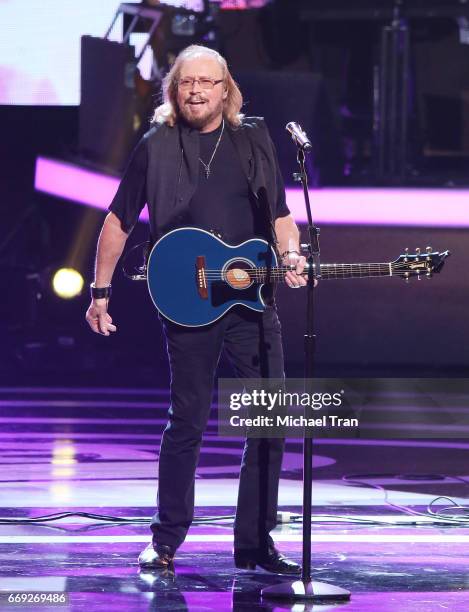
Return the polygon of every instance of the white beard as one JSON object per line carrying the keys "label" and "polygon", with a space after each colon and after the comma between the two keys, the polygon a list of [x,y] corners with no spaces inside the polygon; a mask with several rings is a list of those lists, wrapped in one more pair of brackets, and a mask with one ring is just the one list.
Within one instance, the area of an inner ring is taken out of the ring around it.
{"label": "white beard", "polygon": [[200,130],[210,123],[213,119],[222,113],[223,109],[223,102],[220,102],[220,104],[210,112],[207,112],[199,116],[195,116],[186,112],[187,109],[186,106],[180,109],[180,113],[187,124],[193,128]]}

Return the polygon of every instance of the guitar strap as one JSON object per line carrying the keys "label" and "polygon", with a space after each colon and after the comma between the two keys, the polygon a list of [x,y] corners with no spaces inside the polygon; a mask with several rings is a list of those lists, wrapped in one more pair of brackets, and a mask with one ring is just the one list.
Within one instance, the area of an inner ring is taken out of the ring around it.
{"label": "guitar strap", "polygon": [[255,118],[247,118],[246,123],[241,128],[228,130],[239,155],[242,167],[247,179],[256,204],[264,220],[268,241],[278,253],[277,246],[278,242],[276,234],[269,194],[267,187],[270,181],[266,180],[263,165],[262,158],[268,156],[271,169],[275,169],[275,162],[274,153],[269,142],[261,143],[253,135],[262,136],[267,135],[266,131],[256,125]]}

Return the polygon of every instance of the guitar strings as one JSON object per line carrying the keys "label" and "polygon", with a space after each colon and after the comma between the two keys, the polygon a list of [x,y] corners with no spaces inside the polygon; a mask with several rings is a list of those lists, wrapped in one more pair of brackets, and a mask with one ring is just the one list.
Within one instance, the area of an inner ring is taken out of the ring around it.
{"label": "guitar strings", "polygon": [[[369,264],[321,264],[321,272],[322,276],[337,276],[346,275],[359,276],[363,273],[367,274],[380,271],[381,275],[390,275],[390,269],[389,263],[371,263]],[[250,279],[257,280],[263,280],[267,278],[274,279],[282,279],[287,272],[295,269],[285,266],[283,267],[274,267],[269,270],[264,267],[252,269],[253,268],[242,269]],[[209,280],[225,280],[226,271],[215,269],[205,269],[204,274],[205,278]],[[392,263],[391,270],[398,274],[408,272],[408,264],[404,263]]]}
{"label": "guitar strings", "polygon": [[[350,266],[361,266],[365,267],[369,266],[373,267],[380,266],[385,266],[389,269],[389,263],[363,263],[337,264],[333,263],[327,264],[321,263],[321,268],[334,267],[341,266],[339,267]],[[266,270],[266,266],[261,266],[254,268],[246,268],[247,271]],[[273,266],[269,269],[274,270],[281,270],[291,267],[289,266]],[[222,269],[213,269],[205,268],[206,271],[211,272],[220,272]],[[404,267],[408,265],[404,263],[400,264],[391,262],[393,266],[400,265]]]}
{"label": "guitar strings", "polygon": [[[389,263],[373,263],[367,264],[355,263],[353,264],[321,264],[321,269],[326,269],[331,268],[338,269],[358,267],[362,268],[385,268],[389,271]],[[269,269],[273,272],[277,271],[280,272],[285,270],[294,269],[287,266],[276,266]],[[270,268],[262,267],[255,268],[248,268],[242,270],[248,272],[264,271]],[[409,264],[403,263],[391,263],[392,268],[395,269],[399,267],[403,268],[407,268]],[[208,269],[204,268],[205,272],[211,272],[220,273],[224,270],[218,269]]]}
{"label": "guitar strings", "polygon": [[[382,270],[383,271],[389,272],[390,269],[389,264],[384,266],[370,266],[366,268],[338,268],[334,267],[328,268],[321,268],[321,272],[353,272]],[[270,269],[270,273],[265,268],[255,270],[249,269],[240,269],[245,273],[254,275],[259,274],[264,274],[268,273],[273,274],[283,274],[296,268],[288,268],[286,267],[281,269]],[[205,274],[219,274],[226,273],[226,270],[205,270]],[[391,268],[393,270],[408,270],[407,266],[396,267]]]}

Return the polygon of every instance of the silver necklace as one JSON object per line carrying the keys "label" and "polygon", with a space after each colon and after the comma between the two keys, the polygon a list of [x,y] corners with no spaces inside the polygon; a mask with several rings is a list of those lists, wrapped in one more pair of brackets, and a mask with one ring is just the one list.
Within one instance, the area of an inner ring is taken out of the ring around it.
{"label": "silver necklace", "polygon": [[218,139],[209,162],[206,164],[199,156],[199,160],[204,167],[205,171],[206,178],[208,179],[210,175],[211,171],[210,167],[215,155],[221,140],[224,130],[224,118],[222,121],[222,127],[219,138]]}

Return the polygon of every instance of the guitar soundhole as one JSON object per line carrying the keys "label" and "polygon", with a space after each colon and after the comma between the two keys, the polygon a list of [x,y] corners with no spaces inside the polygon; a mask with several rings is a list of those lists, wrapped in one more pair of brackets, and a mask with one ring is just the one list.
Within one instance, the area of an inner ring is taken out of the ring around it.
{"label": "guitar soundhole", "polygon": [[253,282],[253,280],[248,271],[252,269],[251,263],[241,260],[236,260],[228,263],[224,270],[224,279],[232,288],[240,290],[248,288]]}

